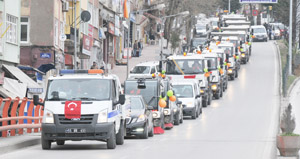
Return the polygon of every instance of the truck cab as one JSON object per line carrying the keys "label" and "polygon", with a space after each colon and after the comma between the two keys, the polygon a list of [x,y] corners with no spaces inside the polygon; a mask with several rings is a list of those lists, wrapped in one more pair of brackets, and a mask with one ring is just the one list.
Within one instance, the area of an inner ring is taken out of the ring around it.
{"label": "truck cab", "polygon": [[39,97],[34,95],[34,103],[39,104],[44,106],[44,114],[42,122],[42,129],[41,140],[43,149],[50,149],[53,141],[57,143],[57,145],[64,145],[66,140],[78,141],[85,140],[97,140],[107,142],[107,149],[114,149],[118,145],[122,145],[124,142],[124,138],[126,126],[125,121],[126,116],[124,107],[125,97],[122,93],[119,79],[114,75],[103,75],[103,70],[61,70],[59,76],[49,78],[46,96],[43,103],[39,103]]}
{"label": "truck cab", "polygon": [[203,107],[207,107],[211,103],[212,97],[212,92],[210,86],[210,74],[207,78],[205,75],[205,70],[208,66],[207,62],[203,56],[198,54],[191,53],[186,56],[171,56],[167,58],[166,65],[166,76],[171,78],[169,79],[173,80],[184,79],[197,79],[201,88],[200,92],[203,95],[202,102]]}
{"label": "truck cab", "polygon": [[142,95],[148,105],[153,107],[153,112],[152,110],[153,118],[153,123],[154,127],[160,127],[163,129],[165,128],[165,124],[164,120],[165,120],[164,112],[164,108],[161,108],[158,104],[161,95],[165,96],[164,95],[164,91],[165,87],[164,86],[164,82],[160,79],[159,78],[155,79],[147,78],[148,79],[142,78],[138,79],[127,79],[124,84],[125,90],[125,94],[128,95]]}
{"label": "truck cab", "polygon": [[224,82],[220,72],[221,67],[220,64],[220,59],[218,55],[214,52],[211,51],[213,50],[206,50],[202,53],[206,60],[209,60],[209,64],[210,63],[208,67],[208,71],[209,71],[212,77],[210,79],[210,86],[213,93],[214,98],[217,99],[218,99],[223,96],[223,88]]}

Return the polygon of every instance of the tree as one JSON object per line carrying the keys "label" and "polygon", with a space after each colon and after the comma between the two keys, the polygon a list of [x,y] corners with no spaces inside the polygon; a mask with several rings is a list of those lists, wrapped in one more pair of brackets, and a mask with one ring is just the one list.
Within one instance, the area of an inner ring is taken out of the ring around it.
{"label": "tree", "polygon": [[[230,0],[230,8],[231,12],[235,12],[241,8],[241,3],[240,5],[239,0]],[[228,10],[229,8],[228,9],[229,0],[219,0],[219,4],[222,9],[224,10]]]}

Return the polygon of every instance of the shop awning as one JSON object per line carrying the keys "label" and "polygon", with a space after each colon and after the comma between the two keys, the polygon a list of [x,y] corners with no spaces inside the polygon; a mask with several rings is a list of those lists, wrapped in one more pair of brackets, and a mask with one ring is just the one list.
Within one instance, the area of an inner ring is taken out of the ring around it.
{"label": "shop awning", "polygon": [[43,88],[37,83],[28,76],[18,68],[14,66],[11,66],[3,64],[2,66],[3,70],[9,73],[22,83],[27,84],[28,92],[29,93],[39,94],[43,92]]}
{"label": "shop awning", "polygon": [[0,95],[4,97],[4,98],[8,98],[8,97],[12,98],[16,98],[17,96],[17,95],[9,91],[2,86],[0,86]]}

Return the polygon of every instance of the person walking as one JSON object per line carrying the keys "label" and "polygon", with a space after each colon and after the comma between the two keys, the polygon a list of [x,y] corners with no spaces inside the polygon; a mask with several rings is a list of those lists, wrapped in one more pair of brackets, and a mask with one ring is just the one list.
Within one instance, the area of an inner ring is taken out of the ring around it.
{"label": "person walking", "polygon": [[142,39],[138,42],[139,56],[141,56],[142,51],[143,47],[143,43]]}
{"label": "person walking", "polygon": [[138,43],[136,39],[133,46],[133,56],[136,57],[138,56],[137,52],[139,48],[138,47]]}

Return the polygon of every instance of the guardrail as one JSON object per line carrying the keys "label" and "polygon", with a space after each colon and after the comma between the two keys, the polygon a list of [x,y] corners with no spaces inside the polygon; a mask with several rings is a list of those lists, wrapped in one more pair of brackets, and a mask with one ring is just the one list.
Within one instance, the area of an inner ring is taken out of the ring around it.
{"label": "guardrail", "polygon": [[[0,126],[0,130],[2,133],[2,137],[7,137],[8,131],[9,129],[10,131],[10,136],[15,136],[16,134],[16,129],[18,130],[18,134],[21,135],[24,133],[24,128],[28,129],[27,130],[27,133],[32,133],[32,128],[34,132],[38,132],[41,131],[41,125],[43,114],[43,107],[39,105],[34,106],[33,100],[27,99],[28,98],[23,98],[22,100],[18,97],[14,99],[8,98],[0,98],[0,109],[3,104],[2,118],[0,118],[0,122],[2,122],[2,126]],[[24,113],[25,107],[27,104],[27,117]],[[23,123],[25,119],[27,119],[27,123]]]}

